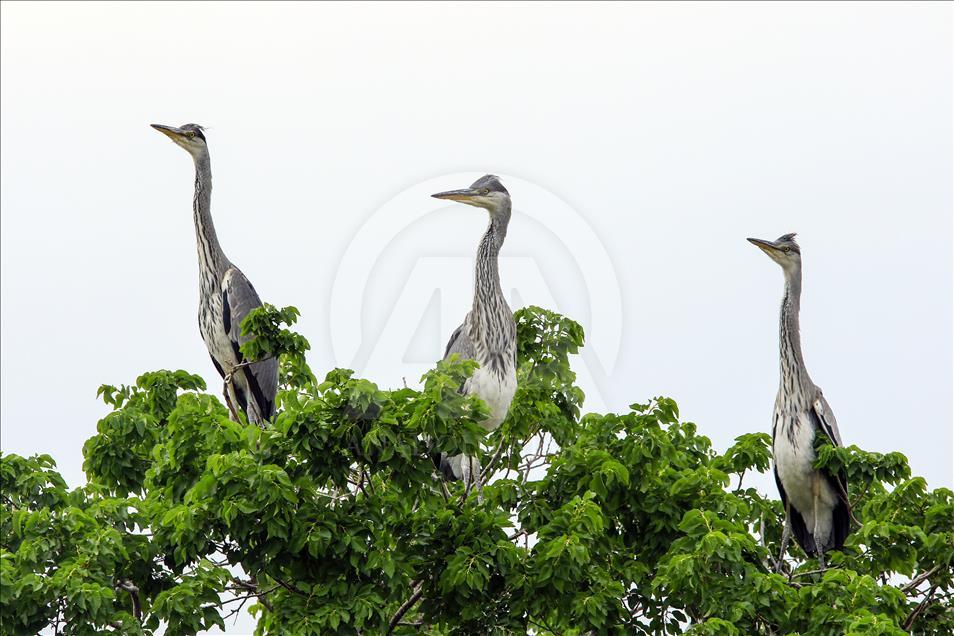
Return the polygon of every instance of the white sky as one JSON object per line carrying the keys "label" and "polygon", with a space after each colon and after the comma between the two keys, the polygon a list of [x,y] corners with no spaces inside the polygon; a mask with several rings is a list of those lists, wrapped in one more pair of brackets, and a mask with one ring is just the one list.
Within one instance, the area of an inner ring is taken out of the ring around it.
{"label": "white sky", "polygon": [[504,250],[503,283],[519,302],[548,302],[584,323],[595,346],[578,364],[593,407],[619,409],[657,394],[671,395],[720,449],[745,431],[768,430],[777,383],[777,314],[783,281],[778,267],[743,239],[798,231],[804,254],[803,343],[809,370],[832,404],[846,442],[877,451],[902,450],[933,486],[952,485],[952,14],[951,4],[604,5],[6,4],[2,8],[2,136],[2,451],[52,454],[72,484],[81,481],[81,447],[107,409],[94,398],[100,383],[129,383],[143,370],[185,367],[219,386],[196,327],[197,271],[191,213],[192,169],[189,157],[147,124],[208,124],[214,177],[213,212],[224,248],[270,303],[299,306],[315,370],[353,365],[384,386],[417,379],[467,310],[471,257],[486,220],[478,211],[436,203],[426,193],[466,185],[484,171],[505,175],[517,209]]}

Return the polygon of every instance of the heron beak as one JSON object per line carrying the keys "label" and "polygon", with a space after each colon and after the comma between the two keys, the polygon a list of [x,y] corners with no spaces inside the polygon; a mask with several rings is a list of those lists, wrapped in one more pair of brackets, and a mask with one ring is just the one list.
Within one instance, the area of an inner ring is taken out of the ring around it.
{"label": "heron beak", "polygon": [[176,127],[158,124],[151,124],[151,127],[164,134],[174,140],[184,137],[184,134],[182,130]]}
{"label": "heron beak", "polygon": [[454,190],[437,193],[430,195],[434,198],[470,203],[477,194],[474,190],[468,188],[466,189]]}
{"label": "heron beak", "polygon": [[747,238],[748,241],[765,252],[769,254],[776,252],[776,254],[779,250],[772,241],[768,241],[760,239],[754,238]]}

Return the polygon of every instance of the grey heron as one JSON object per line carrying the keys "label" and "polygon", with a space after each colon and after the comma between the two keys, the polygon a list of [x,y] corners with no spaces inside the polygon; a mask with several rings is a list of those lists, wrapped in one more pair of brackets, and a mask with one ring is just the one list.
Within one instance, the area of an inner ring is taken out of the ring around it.
{"label": "grey heron", "polygon": [[775,404],[772,433],[773,441],[774,475],[787,517],[779,560],[780,566],[791,532],[808,557],[817,556],[824,568],[824,554],[829,551],[841,549],[849,532],[851,515],[847,498],[847,476],[814,469],[816,432],[821,432],[836,446],[842,446],[842,441],[834,415],[820,388],[811,381],[805,365],[800,344],[799,321],[802,263],[800,248],[794,239],[795,234],[786,234],[774,241],[751,238],[747,239],[782,267],[785,285],[780,314],[780,384]]}
{"label": "grey heron", "polygon": [[[475,268],[473,305],[463,322],[452,334],[447,344],[444,360],[457,353],[461,358],[474,360],[480,365],[473,375],[464,382],[460,392],[479,396],[489,407],[490,415],[481,425],[488,431],[496,430],[506,417],[517,386],[516,371],[516,324],[501,288],[498,264],[498,255],[505,238],[511,216],[511,197],[496,175],[485,175],[466,188],[433,194],[435,198],[450,200],[485,209],[489,215],[489,224],[477,248]],[[474,485],[480,487],[480,466],[478,458],[459,455],[449,457],[442,453],[440,460],[434,459],[447,480],[463,480],[467,489]]]}
{"label": "grey heron", "polygon": [[196,234],[199,269],[199,305],[198,320],[201,335],[217,371],[224,379],[226,387],[225,397],[232,409],[237,405],[245,413],[250,422],[261,424],[273,415],[278,379],[278,365],[274,358],[248,364],[239,347],[250,338],[241,334],[241,323],[251,310],[263,304],[249,280],[225,255],[218,240],[211,216],[211,174],[209,149],[202,127],[195,124],[186,124],[180,127],[152,124],[153,128],[164,134],[192,156],[196,170],[193,215]]}

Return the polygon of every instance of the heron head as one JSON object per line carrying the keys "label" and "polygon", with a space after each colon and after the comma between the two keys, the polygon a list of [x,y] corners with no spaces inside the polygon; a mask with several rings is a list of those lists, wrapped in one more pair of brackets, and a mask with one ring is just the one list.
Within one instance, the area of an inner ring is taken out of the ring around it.
{"label": "heron head", "polygon": [[206,139],[204,135],[202,126],[190,123],[178,127],[156,124],[150,125],[155,129],[169,137],[174,142],[195,157],[207,151]]}
{"label": "heron head", "polygon": [[504,210],[509,210],[510,195],[497,176],[493,175],[485,175],[476,181],[468,188],[443,192],[430,195],[435,198],[462,202],[469,205],[486,209],[493,215]]}
{"label": "heron head", "polygon": [[801,265],[800,246],[794,241],[795,233],[790,233],[782,236],[774,241],[752,238],[747,239],[749,242],[758,247],[783,268],[787,272],[797,269]]}

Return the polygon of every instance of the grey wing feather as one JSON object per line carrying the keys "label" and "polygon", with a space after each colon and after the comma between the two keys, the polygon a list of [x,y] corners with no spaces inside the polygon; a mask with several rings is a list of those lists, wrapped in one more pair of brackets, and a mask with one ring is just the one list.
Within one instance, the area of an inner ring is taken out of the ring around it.
{"label": "grey wing feather", "polygon": [[818,387],[816,387],[817,394],[813,403],[813,407],[823,430],[835,446],[839,447],[843,445],[836,419],[827,401]]}
{"label": "grey wing feather", "polygon": [[[835,474],[826,472],[824,474],[829,483],[838,495],[838,500],[832,512],[832,525],[831,544],[825,549],[842,549],[851,528],[851,516],[848,489],[847,472],[843,470]],[[836,447],[844,446],[842,441],[835,417],[831,408],[820,389],[816,386],[816,397],[813,403],[813,408],[820,426]]]}
{"label": "grey wing feather", "polygon": [[476,350],[467,332],[466,326],[468,321],[465,319],[464,323],[457,328],[450,337],[445,350],[444,359],[448,359],[452,355],[457,353],[461,359],[468,359],[473,360],[476,356]]}
{"label": "grey wing feather", "polygon": [[[232,266],[226,273],[223,279],[223,310],[225,314],[226,328],[236,350],[251,338],[241,333],[241,324],[250,311],[262,305],[260,298],[252,285],[241,271]],[[278,361],[273,358],[255,363],[247,367],[254,382],[252,387],[253,397],[260,402],[266,417],[270,416],[274,406],[278,380]],[[259,391],[260,395],[253,395]]]}
{"label": "grey wing feather", "polygon": [[[464,322],[451,335],[445,348],[444,361],[456,353],[462,359],[476,359],[476,350],[467,332],[468,315]],[[464,457],[463,455],[449,456],[444,452],[432,454],[432,460],[447,481],[455,481],[462,478],[461,462]],[[469,380],[466,380],[458,390],[462,393],[466,393]]]}
{"label": "grey wing feather", "polygon": [[[467,332],[468,315],[463,324],[458,327],[452,334],[447,344],[445,351],[444,360],[446,360],[454,354],[458,354],[459,358],[472,360],[476,359],[476,349]],[[459,389],[460,393],[467,393],[470,379],[464,381]]]}

